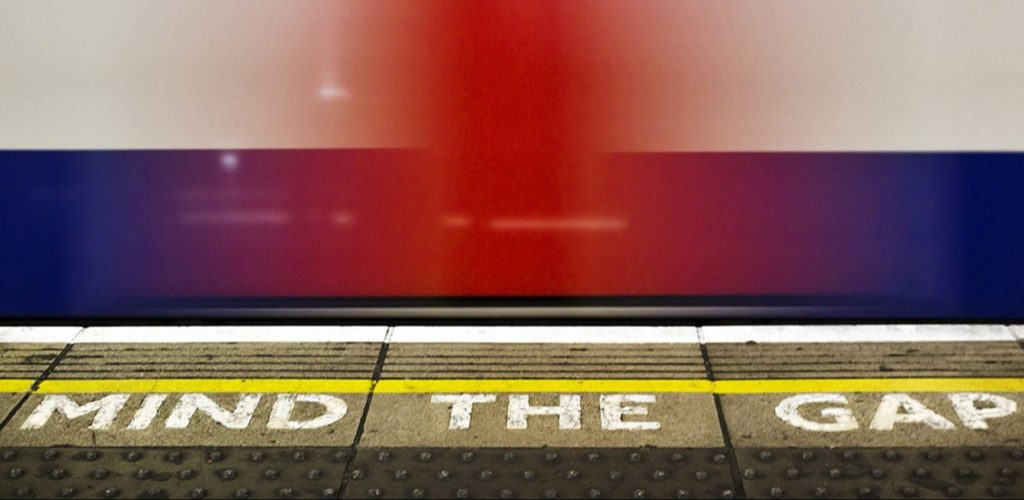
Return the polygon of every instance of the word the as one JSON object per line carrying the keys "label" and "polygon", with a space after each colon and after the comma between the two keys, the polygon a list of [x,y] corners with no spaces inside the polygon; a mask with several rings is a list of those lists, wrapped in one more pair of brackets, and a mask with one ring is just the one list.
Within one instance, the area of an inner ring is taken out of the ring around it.
{"label": "word the", "polygon": [[[562,430],[581,430],[582,401],[580,394],[559,395],[559,404],[550,406],[531,405],[529,395],[521,394],[510,394],[508,398],[506,428],[512,430],[528,429],[528,419],[532,416],[555,416],[558,420],[558,428]],[[661,429],[661,423],[654,421],[623,420],[625,416],[640,417],[648,415],[648,408],[640,405],[656,403],[656,397],[651,394],[616,394],[600,396],[599,400],[601,428],[605,430],[625,430],[632,431]],[[470,428],[473,408],[475,404],[491,404],[497,401],[497,394],[436,394],[431,397],[432,403],[449,405],[450,409],[449,430],[465,430]]]}

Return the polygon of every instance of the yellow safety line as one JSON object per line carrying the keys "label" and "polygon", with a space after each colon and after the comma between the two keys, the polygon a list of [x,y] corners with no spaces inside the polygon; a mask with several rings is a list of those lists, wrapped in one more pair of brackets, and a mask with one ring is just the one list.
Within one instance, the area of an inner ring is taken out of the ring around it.
{"label": "yellow safety line", "polygon": [[0,393],[18,393],[30,390],[34,380],[28,379],[0,379]]}
{"label": "yellow safety line", "polygon": [[[747,394],[837,392],[1024,392],[1024,378],[879,378],[834,379],[734,380],[721,381],[666,379],[440,379],[380,380],[374,392],[394,394],[510,392],[531,393],[552,392],[587,393],[615,393],[630,392],[653,393]],[[356,379],[155,379],[59,380],[52,379],[41,382],[38,393],[147,393],[152,392],[175,393],[191,392],[204,393],[362,393],[370,391],[371,381]],[[28,380],[0,380],[0,392],[23,392],[29,390],[32,382]]]}
{"label": "yellow safety line", "polygon": [[826,392],[854,392],[877,393],[904,392],[1024,392],[1024,379],[1020,378],[861,378],[857,379],[801,379],[779,380],[738,380],[718,381],[714,383],[713,392],[719,394],[805,393]]}
{"label": "yellow safety line", "polygon": [[485,380],[473,379],[405,380],[381,380],[374,392],[385,393],[489,392],[603,392],[690,393],[742,394],[828,392],[1024,392],[1024,378],[943,378],[887,379],[879,378],[874,379],[817,379],[708,381],[703,380],[653,379],[646,380],[636,379],[623,380],[611,379],[585,380],[563,379],[535,379]]}
{"label": "yellow safety line", "polygon": [[348,379],[123,379],[91,380],[46,380],[39,385],[38,393],[100,393],[104,392],[125,393],[243,393],[367,393],[371,386],[371,380]]}
{"label": "yellow safety line", "polygon": [[380,380],[374,392],[405,394],[446,392],[447,393],[482,392],[497,393],[522,392],[574,392],[578,393],[637,392],[649,392],[710,393],[712,389],[712,382],[702,379],[689,380],[669,379],[645,380],[633,379],[462,379],[419,379],[415,380]]}

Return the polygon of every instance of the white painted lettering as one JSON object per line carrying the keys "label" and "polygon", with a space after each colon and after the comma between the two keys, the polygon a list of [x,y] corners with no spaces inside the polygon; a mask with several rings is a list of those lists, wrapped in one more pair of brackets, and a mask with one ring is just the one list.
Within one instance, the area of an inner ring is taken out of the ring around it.
{"label": "white painted lettering", "polygon": [[644,406],[632,405],[624,405],[624,403],[651,404],[656,403],[656,397],[651,394],[620,394],[616,395],[600,395],[601,424],[603,430],[658,430],[661,426],[659,422],[651,421],[623,421],[623,415],[629,415],[644,416],[648,415],[648,408]]}
{"label": "white painted lettering", "polygon": [[558,406],[530,406],[529,395],[510,395],[507,418],[507,429],[528,429],[527,418],[532,415],[558,415],[559,429],[581,430],[581,397],[577,395],[560,395]]}
{"label": "white painted lettering", "polygon": [[465,430],[470,429],[473,405],[479,403],[492,403],[496,402],[496,395],[492,394],[436,394],[431,397],[431,403],[450,405],[450,416],[448,429],[453,430]]}
{"label": "white painted lettering", "polygon": [[941,430],[955,430],[955,425],[945,418],[931,410],[920,402],[903,393],[896,393],[884,395],[869,427],[873,430],[881,430],[885,431],[892,430],[896,423],[915,423],[924,424],[931,428]]}
{"label": "white painted lettering", "polygon": [[800,407],[809,404],[829,404],[844,405],[848,403],[846,397],[839,394],[822,393],[820,394],[800,394],[785,399],[776,407],[775,412],[778,417],[792,426],[806,430],[820,432],[838,432],[849,431],[858,429],[859,425],[849,408],[832,407],[820,410],[821,417],[832,420],[828,422],[820,422],[807,419],[800,414]]}
{"label": "white painted lettering", "polygon": [[220,425],[232,429],[246,429],[261,398],[260,394],[240,394],[238,403],[233,411],[228,411],[220,406],[204,394],[183,394],[173,409],[164,426],[173,429],[182,429],[186,428],[197,411],[204,413]]}
{"label": "white painted lettering", "polygon": [[[347,414],[347,405],[344,400],[334,396],[319,394],[280,394],[273,405],[267,425],[268,429],[285,429],[292,430],[321,428],[341,420]],[[318,404],[324,408],[324,413],[312,419],[301,421],[292,421],[292,415],[296,402]]]}
{"label": "white painted lettering", "polygon": [[46,425],[52,415],[57,412],[62,413],[69,421],[92,413],[96,413],[89,428],[93,430],[105,430],[110,428],[114,420],[129,398],[129,394],[112,394],[94,401],[80,405],[66,396],[62,395],[46,395],[42,401],[22,424],[21,429],[39,429]]}
{"label": "white painted lettering", "polygon": [[133,417],[127,428],[129,430],[143,430],[148,429],[152,422],[155,418],[160,408],[167,398],[167,394],[149,394],[144,398],[143,402]]}
{"label": "white painted lettering", "polygon": [[[985,420],[996,418],[1006,417],[1016,412],[1018,408],[1017,402],[1008,398],[991,394],[981,393],[955,393],[948,396],[956,412],[967,429],[978,430],[984,430],[990,428]],[[979,408],[977,403],[984,403],[989,406],[983,408]]]}

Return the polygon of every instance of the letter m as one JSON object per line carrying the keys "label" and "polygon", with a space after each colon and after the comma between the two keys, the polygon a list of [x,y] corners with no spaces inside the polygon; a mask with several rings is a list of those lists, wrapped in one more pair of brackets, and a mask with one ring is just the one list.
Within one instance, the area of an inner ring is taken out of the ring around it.
{"label": "letter m", "polygon": [[53,414],[59,412],[66,418],[71,420],[94,413],[95,415],[89,429],[96,430],[103,430],[108,429],[129,398],[129,394],[112,394],[91,402],[80,405],[65,395],[46,395],[41,402],[21,425],[21,429],[39,429],[45,426]]}

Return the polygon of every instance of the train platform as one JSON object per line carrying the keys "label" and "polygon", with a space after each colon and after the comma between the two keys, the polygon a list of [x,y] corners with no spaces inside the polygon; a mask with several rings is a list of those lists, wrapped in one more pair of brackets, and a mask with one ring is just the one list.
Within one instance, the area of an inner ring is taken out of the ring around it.
{"label": "train platform", "polygon": [[1023,498],[1024,486],[1024,328],[1011,325],[812,325],[804,326],[610,327],[281,326],[277,327],[0,327],[0,498],[965,498]]}

